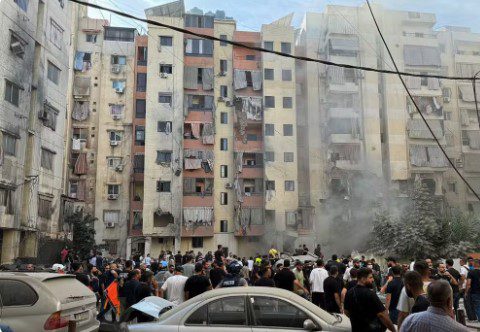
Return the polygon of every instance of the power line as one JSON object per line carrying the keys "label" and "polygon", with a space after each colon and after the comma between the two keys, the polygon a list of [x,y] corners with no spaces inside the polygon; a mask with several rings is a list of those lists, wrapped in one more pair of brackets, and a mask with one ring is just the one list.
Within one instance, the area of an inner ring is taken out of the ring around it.
{"label": "power line", "polygon": [[[448,156],[445,150],[442,146],[439,140],[435,135],[424,115],[420,110],[412,95],[407,86],[400,72],[392,54],[378,24],[374,14],[369,0],[365,0],[368,6],[371,15],[377,30],[384,45],[395,68],[395,70],[399,78],[409,97],[415,108],[421,117],[438,146],[449,163],[458,175],[466,185],[473,193],[480,202],[480,197],[479,195],[456,167],[454,163]],[[472,79],[475,85],[475,78]]]}
{"label": "power line", "polygon": [[365,71],[381,73],[415,77],[434,78],[450,80],[456,80],[473,81],[476,79],[472,77],[451,76],[424,74],[420,74],[388,70],[338,63],[326,60],[316,59],[308,57],[294,55],[286,53],[248,45],[238,42],[226,39],[222,39],[217,37],[195,32],[182,28],[158,22],[153,20],[140,18],[127,13],[102,6],[90,3],[80,0],[69,0],[69,1],[89,7],[110,12],[124,17],[140,21],[149,24],[166,28],[189,35],[205,39],[226,43],[235,46],[260,52],[273,54],[285,57],[303,61],[320,63],[328,66],[332,66],[353,69],[357,69]]}

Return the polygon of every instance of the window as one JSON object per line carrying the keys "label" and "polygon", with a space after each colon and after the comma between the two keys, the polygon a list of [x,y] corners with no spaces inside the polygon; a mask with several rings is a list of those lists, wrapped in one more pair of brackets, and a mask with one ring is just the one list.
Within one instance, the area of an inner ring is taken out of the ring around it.
{"label": "window", "polygon": [[221,192],[220,195],[220,204],[223,205],[227,205],[228,203],[228,193],[224,192]]}
{"label": "window", "polygon": [[227,151],[228,149],[228,139],[226,138],[221,138],[220,141],[220,150],[223,151]]}
{"label": "window", "polygon": [[139,46],[137,49],[137,64],[140,66],[145,66],[147,65],[148,53],[148,48],[145,46]]}
{"label": "window", "polygon": [[255,296],[252,299],[253,310],[255,319],[255,325],[258,327],[276,327],[282,329],[303,329],[303,325],[305,320],[309,319],[309,316],[302,310],[291,304],[276,298]]}
{"label": "window", "polygon": [[290,109],[294,106],[293,105],[292,97],[283,97],[283,108],[286,109]]}
{"label": "window", "polygon": [[275,160],[274,152],[272,151],[265,151],[265,161],[270,162],[274,162]]}
{"label": "window", "polygon": [[284,162],[294,162],[294,153],[292,152],[284,152]]}
{"label": "window", "polygon": [[18,6],[20,8],[24,11],[27,12],[29,0],[14,0],[14,4],[15,2]]}
{"label": "window", "polygon": [[110,131],[109,133],[109,137],[111,142],[115,141],[116,142],[121,142],[122,138],[122,136],[121,132],[114,131]]}
{"label": "window", "polygon": [[[219,38],[223,40],[227,40],[228,39],[227,35],[220,35]],[[227,46],[228,44],[228,43],[224,41],[220,41],[220,46]]]}
{"label": "window", "polygon": [[53,165],[55,152],[51,151],[47,149],[42,148],[41,151],[41,167],[47,170],[53,170]]}
{"label": "window", "polygon": [[122,165],[122,157],[107,157],[107,164],[109,168],[111,168],[115,169],[119,166]]}
{"label": "window", "polygon": [[130,42],[134,42],[136,30],[135,28],[131,28],[113,27],[105,26],[104,29],[105,32],[104,37],[105,40],[116,41]]}
{"label": "window", "polygon": [[13,205],[14,199],[14,189],[2,187],[0,187],[0,206],[6,207],[5,208],[5,213],[8,214],[14,214],[14,203]]}
{"label": "window", "polygon": [[454,182],[449,182],[448,184],[448,188],[449,192],[456,192],[456,183]]}
{"label": "window", "polygon": [[112,55],[111,58],[111,64],[120,65],[126,65],[126,56],[118,55]]}
{"label": "window", "polygon": [[296,182],[292,181],[287,180],[286,182],[285,180],[285,191],[294,191],[295,189],[295,183]]}
{"label": "window", "polygon": [[204,15],[192,14],[188,14],[186,15],[185,16],[185,27],[206,28],[213,28],[214,26],[214,18],[213,14],[211,15]]}
{"label": "window", "polygon": [[444,120],[452,120],[452,112],[446,111],[444,113]]}
{"label": "window", "polygon": [[172,106],[172,97],[171,93],[159,93],[159,103],[162,104],[170,104],[168,105]]}
{"label": "window", "polygon": [[145,92],[147,87],[147,74],[145,73],[137,73],[137,86],[136,91],[139,92]]}
{"label": "window", "polygon": [[266,68],[264,70],[264,79],[267,80],[274,80],[274,69],[270,69]]}
{"label": "window", "polygon": [[45,219],[50,219],[53,211],[52,207],[52,203],[51,199],[48,199],[42,196],[39,196],[38,203],[38,216]]}
{"label": "window", "polygon": [[169,181],[157,181],[157,185],[156,190],[158,192],[170,192],[171,190],[171,182]]}
{"label": "window", "polygon": [[220,116],[221,115],[220,119],[221,123],[222,124],[228,124],[228,113],[226,112],[221,112]]}
{"label": "window", "polygon": [[255,55],[249,55],[251,54],[245,56],[245,58],[246,60],[251,61],[255,61]]}
{"label": "window", "polygon": [[275,97],[273,96],[265,96],[265,107],[268,108],[274,108],[275,106]]}
{"label": "window", "polygon": [[233,326],[247,326],[247,313],[245,301],[244,297],[235,296],[234,298],[233,296],[220,299],[221,300],[214,301],[208,304],[208,325]]}
{"label": "window", "polygon": [[112,88],[118,93],[123,93],[125,89],[126,85],[126,81],[124,80],[112,80]]}
{"label": "window", "polygon": [[118,240],[104,240],[106,249],[111,255],[115,255],[117,254],[118,246]]}
{"label": "window", "polygon": [[3,132],[3,146],[4,154],[6,155],[15,156],[16,154],[16,142],[17,138],[15,136],[7,134],[8,133]]}
{"label": "window", "polygon": [[292,71],[290,70],[282,70],[282,81],[292,81]]}
{"label": "window", "polygon": [[282,42],[281,45],[281,52],[284,53],[291,54],[291,43],[286,42]]}
{"label": "window", "polygon": [[264,41],[264,48],[268,50],[273,51],[274,49],[274,45],[273,41]]}
{"label": "window", "polygon": [[[2,306],[8,307],[11,306],[31,306],[35,304],[38,300],[38,296],[36,292],[27,284],[21,281],[16,280],[0,279],[0,295],[2,302]],[[22,1],[16,0],[16,4],[17,3]],[[24,1],[28,3],[26,0]]]}
{"label": "window", "polygon": [[64,31],[62,27],[52,19],[50,21],[50,40],[57,48],[62,49],[63,41],[63,33]]}
{"label": "window", "polygon": [[468,132],[464,130],[462,132],[462,145],[464,146],[468,146],[469,144],[469,139]]}
{"label": "window", "polygon": [[86,34],[86,42],[92,43],[96,43],[97,39],[97,34]]}
{"label": "window", "polygon": [[134,173],[144,173],[145,157],[145,155],[143,154],[135,154],[134,157]]}
{"label": "window", "polygon": [[200,39],[187,39],[186,41],[185,50],[185,54],[187,55],[212,56],[213,54],[213,42],[212,40]]}
{"label": "window", "polygon": [[203,237],[192,237],[192,248],[203,248]]}
{"label": "window", "polygon": [[172,129],[172,122],[170,121],[158,121],[157,124],[157,131],[160,132],[168,134],[171,133]]}
{"label": "window", "polygon": [[220,165],[220,177],[223,178],[227,178],[228,176],[228,166],[226,165]]}
{"label": "window", "polygon": [[274,130],[275,132],[274,125],[274,124],[265,124],[265,136],[274,136]]}
{"label": "window", "polygon": [[146,100],[144,99],[137,99],[136,102],[135,110],[135,114],[136,118],[145,118],[146,114]]}
{"label": "window", "polygon": [[163,74],[172,74],[173,72],[173,66],[170,64],[160,64],[160,73]]}
{"label": "window", "polygon": [[283,132],[284,136],[293,136],[293,125],[289,124],[284,124],[283,127]]}
{"label": "window", "polygon": [[226,220],[220,220],[220,232],[224,233],[228,232],[228,221]]}
{"label": "window", "polygon": [[228,64],[227,60],[223,59],[221,59],[220,62],[220,71],[224,76],[227,72],[228,68]]}
{"label": "window", "polygon": [[58,85],[59,81],[60,75],[61,70],[56,66],[49,61],[48,60],[48,65],[47,76],[49,80]]}
{"label": "window", "polygon": [[275,181],[271,180],[267,181],[266,182],[266,190],[275,190]]}
{"label": "window", "polygon": [[160,36],[160,45],[163,46],[173,46],[173,37],[171,36]]}
{"label": "window", "polygon": [[28,43],[25,41],[19,36],[12,31],[10,31],[10,49],[14,54],[20,58],[24,59],[23,58],[25,51],[25,47]]}
{"label": "window", "polygon": [[256,134],[247,134],[247,141],[258,141],[259,139],[258,135]]}
{"label": "window", "polygon": [[19,104],[19,99],[20,89],[18,86],[11,82],[7,80],[5,80],[5,95],[4,99],[10,103],[16,106],[20,105]]}
{"label": "window", "polygon": [[119,193],[119,185],[108,185],[107,188],[107,194],[112,195],[118,195]]}
{"label": "window", "polygon": [[171,163],[172,157],[172,152],[170,151],[157,151],[157,155],[156,162],[157,164],[166,163]]}
{"label": "window", "polygon": [[225,85],[221,85],[220,88],[220,96],[226,98],[228,97],[228,87]]}
{"label": "window", "polygon": [[144,146],[145,144],[145,128],[146,127],[137,125],[136,127],[135,125],[135,145]]}

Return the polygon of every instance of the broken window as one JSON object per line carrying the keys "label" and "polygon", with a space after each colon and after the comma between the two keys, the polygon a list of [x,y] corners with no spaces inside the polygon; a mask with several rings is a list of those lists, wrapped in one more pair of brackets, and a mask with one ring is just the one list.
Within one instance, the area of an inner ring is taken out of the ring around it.
{"label": "broken window", "polygon": [[167,134],[171,133],[172,129],[172,122],[170,121],[158,121],[157,124],[157,130],[158,132],[162,132]]}
{"label": "broken window", "polygon": [[10,103],[16,106],[19,106],[19,102],[20,90],[19,86],[18,86],[10,81],[6,80],[5,81],[5,95],[4,99]]}
{"label": "broken window", "polygon": [[107,165],[109,168],[116,169],[118,166],[122,165],[122,157],[107,157]]}
{"label": "broken window", "polygon": [[53,211],[52,206],[52,200],[48,198],[41,196],[39,196],[38,201],[38,216],[45,219],[50,219]]}
{"label": "broken window", "polygon": [[59,111],[52,106],[47,102],[45,102],[43,107],[44,108],[39,111],[39,119],[42,121],[43,125],[55,131],[56,128],[57,118]]}
{"label": "broken window", "polygon": [[57,48],[62,49],[63,41],[63,35],[64,29],[56,22],[52,19],[50,21],[50,40]]}
{"label": "broken window", "polygon": [[173,66],[170,64],[160,64],[160,73],[163,74],[172,74],[173,72]]}
{"label": "broken window", "polygon": [[112,86],[115,91],[115,92],[119,93],[123,93],[125,89],[126,85],[126,81],[124,80],[112,80]]}
{"label": "broken window", "polygon": [[3,132],[3,150],[5,155],[15,156],[16,154],[16,145],[17,137],[9,134],[5,132]]}
{"label": "broken window", "polygon": [[115,255],[117,254],[118,244],[118,240],[103,240],[105,241],[105,245],[106,249],[109,253],[111,255]]}
{"label": "broken window", "polygon": [[111,142],[121,142],[122,138],[122,133],[118,131],[109,131],[109,138]]}
{"label": "broken window", "polygon": [[133,211],[133,218],[132,229],[135,230],[142,230],[143,224],[143,212],[141,211]]}
{"label": "broken window", "polygon": [[13,205],[15,189],[4,187],[0,187],[0,206],[3,206],[5,209],[5,214],[13,214],[14,212],[14,207]]}
{"label": "broken window", "polygon": [[166,163],[171,163],[172,157],[172,152],[170,151],[157,151],[157,155],[156,162],[157,164]]}
{"label": "broken window", "polygon": [[169,212],[165,212],[160,209],[156,209],[158,210],[154,212],[154,227],[166,227],[174,222],[174,218],[172,214]]}
{"label": "broken window", "polygon": [[41,151],[41,167],[47,170],[53,171],[54,159],[54,157],[56,153],[52,151],[45,148],[42,148]]}
{"label": "broken window", "polygon": [[169,181],[157,181],[157,185],[156,190],[158,192],[170,192],[171,190],[171,182]]}

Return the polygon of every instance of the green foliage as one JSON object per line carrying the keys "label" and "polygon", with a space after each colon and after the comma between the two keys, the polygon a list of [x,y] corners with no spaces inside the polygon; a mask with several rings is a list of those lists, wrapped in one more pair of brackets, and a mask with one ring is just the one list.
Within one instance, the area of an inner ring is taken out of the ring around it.
{"label": "green foliage", "polygon": [[449,210],[441,216],[439,204],[423,184],[416,181],[409,206],[403,214],[397,218],[392,217],[387,211],[381,210],[375,216],[370,244],[371,250],[381,255],[407,259],[412,258],[434,258],[459,257],[480,247],[480,221],[478,217],[471,214],[466,215],[457,210]]}
{"label": "green foliage", "polygon": [[95,246],[94,234],[95,236],[94,222],[98,219],[88,214],[84,214],[82,210],[77,210],[72,214],[65,219],[65,223],[69,224],[73,234],[73,242],[72,240],[73,251],[79,255],[82,260],[87,259],[91,251]]}

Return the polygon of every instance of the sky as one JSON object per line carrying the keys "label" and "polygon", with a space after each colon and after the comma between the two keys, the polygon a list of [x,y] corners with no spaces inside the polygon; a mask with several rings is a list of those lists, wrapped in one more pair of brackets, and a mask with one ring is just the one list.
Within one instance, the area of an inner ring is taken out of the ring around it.
{"label": "sky", "polygon": [[[298,26],[303,18],[303,14],[308,11],[317,12],[322,12],[326,5],[339,5],[360,6],[366,2],[363,0],[240,0],[185,0],[186,10],[197,7],[206,11],[224,10],[227,16],[233,17],[237,22],[237,30],[258,31],[262,24],[271,22],[294,11],[294,26]],[[471,27],[473,32],[480,32],[480,21],[478,17],[480,10],[480,0],[370,0],[391,9],[430,12],[437,14],[437,28],[448,25]],[[136,16],[144,17],[144,9],[170,2],[169,0],[89,0],[93,3],[130,13]],[[113,14],[91,10],[89,15],[99,18],[111,19],[112,25],[139,27],[137,23],[125,18],[121,18]]]}

